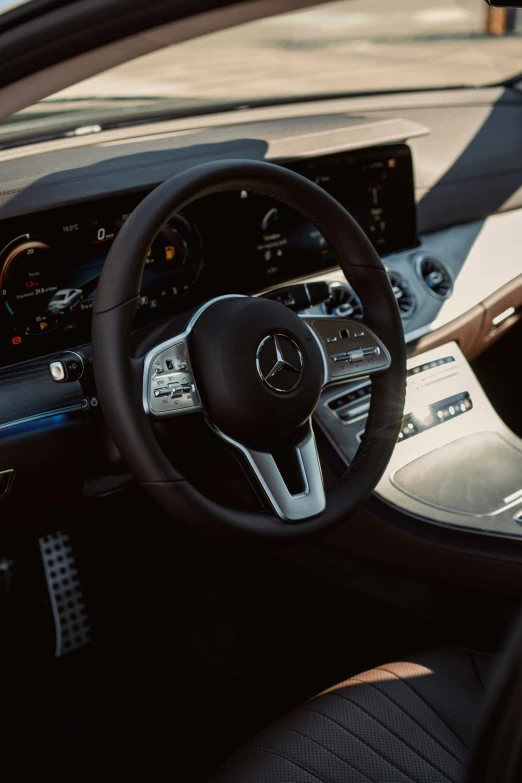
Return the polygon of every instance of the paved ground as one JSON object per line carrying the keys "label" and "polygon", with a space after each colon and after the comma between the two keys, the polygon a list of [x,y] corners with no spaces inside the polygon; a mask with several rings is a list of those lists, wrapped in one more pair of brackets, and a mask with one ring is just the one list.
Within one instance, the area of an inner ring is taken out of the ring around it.
{"label": "paved ground", "polygon": [[483,0],[342,0],[311,9],[254,23],[175,46],[125,65],[66,91],[68,96],[124,96],[151,95],[198,99],[235,99],[281,95],[297,95],[315,92],[353,91],[445,85],[490,83],[522,71],[522,21],[519,35],[500,38],[483,36],[485,6]]}

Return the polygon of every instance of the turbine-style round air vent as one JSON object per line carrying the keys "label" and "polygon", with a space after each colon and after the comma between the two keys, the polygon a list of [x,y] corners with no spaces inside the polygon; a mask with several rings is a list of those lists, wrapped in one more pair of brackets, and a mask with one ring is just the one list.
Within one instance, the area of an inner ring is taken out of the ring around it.
{"label": "turbine-style round air vent", "polygon": [[387,273],[401,314],[401,317],[406,318],[410,317],[415,311],[417,303],[416,298],[407,282],[403,278],[401,275],[394,271],[387,269]]}
{"label": "turbine-style round air vent", "polygon": [[447,267],[439,260],[431,256],[421,255],[416,258],[417,273],[432,295],[440,299],[446,299],[450,297],[453,291],[453,279]]}
{"label": "turbine-style round air vent", "polygon": [[363,310],[361,302],[355,293],[347,284],[334,282],[330,284],[330,299],[324,304],[325,312],[332,315],[358,320],[362,320],[363,316]]}

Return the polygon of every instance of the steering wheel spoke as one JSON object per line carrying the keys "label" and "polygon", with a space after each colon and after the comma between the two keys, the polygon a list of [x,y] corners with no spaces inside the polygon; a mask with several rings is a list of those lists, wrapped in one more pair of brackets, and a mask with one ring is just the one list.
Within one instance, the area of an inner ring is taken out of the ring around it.
{"label": "steering wheel spoke", "polygon": [[187,342],[188,334],[183,333],[149,351],[144,361],[143,392],[143,404],[145,412],[152,417],[171,417],[199,411],[203,408],[195,380]]}
{"label": "steering wheel spoke", "polygon": [[321,468],[314,433],[309,420],[296,442],[282,448],[278,443],[271,449],[252,448],[231,438],[209,423],[214,432],[241,455],[251,472],[269,510],[282,520],[296,523],[313,517],[321,513],[326,508],[326,499]]}
{"label": "steering wheel spoke", "polygon": [[321,350],[324,366],[324,387],[356,378],[386,371],[391,366],[391,357],[385,345],[370,328],[358,321],[331,316],[303,316],[303,320],[307,323],[315,338]]}

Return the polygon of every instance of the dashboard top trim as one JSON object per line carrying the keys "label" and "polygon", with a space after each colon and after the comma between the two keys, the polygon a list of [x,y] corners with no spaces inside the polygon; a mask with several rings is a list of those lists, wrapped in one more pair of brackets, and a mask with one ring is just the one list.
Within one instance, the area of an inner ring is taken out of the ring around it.
{"label": "dashboard top trim", "polygon": [[[173,130],[172,134],[152,133],[157,126],[148,125],[148,135],[143,138],[137,135],[123,141],[126,147],[132,146],[132,153],[126,152],[124,159],[118,144],[118,133],[105,140],[99,135],[87,145],[70,148],[66,144],[55,142],[49,152],[41,148],[36,156],[29,146],[27,157],[0,156],[3,178],[0,193],[0,219],[9,218],[106,197],[115,197],[123,193],[157,186],[167,178],[192,166],[211,160],[241,157],[272,162],[297,163],[329,154],[356,151],[386,145],[403,143],[408,139],[429,134],[431,129],[414,120],[385,116],[363,117],[344,113],[322,118],[319,132],[303,132],[302,117],[278,118],[275,129],[272,123],[244,123],[216,128],[200,126],[181,132]],[[325,146],[325,137],[332,133],[340,138]],[[60,154],[62,168],[57,173],[56,154]],[[170,145],[165,149],[165,136],[169,136]]]}

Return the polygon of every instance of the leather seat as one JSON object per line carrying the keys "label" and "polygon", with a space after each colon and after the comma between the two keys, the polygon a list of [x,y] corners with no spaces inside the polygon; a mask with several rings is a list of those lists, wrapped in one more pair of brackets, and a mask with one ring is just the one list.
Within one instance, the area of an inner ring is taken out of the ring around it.
{"label": "leather seat", "polygon": [[375,783],[456,783],[462,780],[470,745],[484,698],[492,657],[457,649],[442,649],[410,657],[406,660],[379,667],[341,683],[282,717],[238,751],[212,779],[213,783]]}

